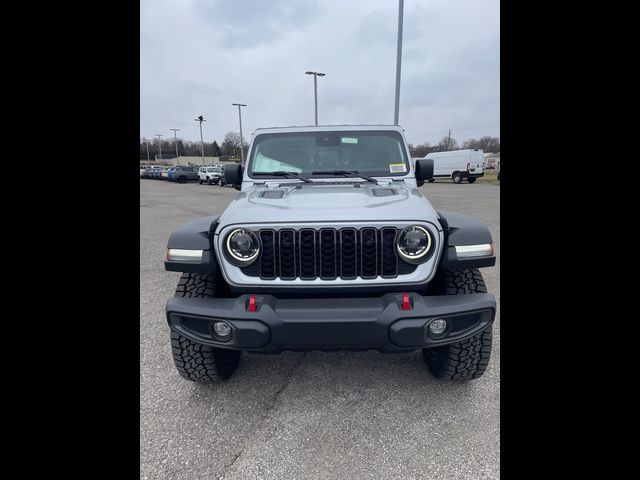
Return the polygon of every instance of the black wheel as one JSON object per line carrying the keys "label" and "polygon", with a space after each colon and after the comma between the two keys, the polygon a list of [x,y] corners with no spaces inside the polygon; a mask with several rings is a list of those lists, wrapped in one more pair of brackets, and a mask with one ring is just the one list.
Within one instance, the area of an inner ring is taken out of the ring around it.
{"label": "black wheel", "polygon": [[474,177],[468,177],[468,179],[467,180],[469,184],[473,184],[476,180],[478,178]]}
{"label": "black wheel", "polygon": [[187,177],[185,176],[181,176],[180,178],[179,176],[178,182],[181,183],[187,183]]}
{"label": "black wheel", "polygon": [[435,179],[431,179],[427,181],[430,183],[434,183],[435,181]]}
{"label": "black wheel", "polygon": [[199,180],[199,184],[202,185],[203,183],[203,181],[201,180]]}
{"label": "black wheel", "polygon": [[[241,355],[240,351],[221,349],[195,342],[177,333],[172,331],[171,336],[172,353],[176,368],[182,377],[188,380],[203,383],[219,383],[229,378],[236,371]],[[213,274],[183,273],[176,288],[175,297],[215,297],[224,295],[224,290],[216,280]]]}
{"label": "black wheel", "polygon": [[498,172],[497,176],[497,180],[500,181],[500,172]]}
{"label": "black wheel", "polygon": [[[472,337],[458,343],[426,349],[422,349],[423,357],[428,368],[435,377],[444,380],[466,380],[477,379],[483,375],[490,360],[492,340],[492,326]],[[467,269],[455,271],[444,271],[439,273],[437,280],[435,278],[437,294],[451,295],[466,294],[486,293],[487,289],[481,274],[478,269]]]}
{"label": "black wheel", "polygon": [[462,177],[461,173],[457,172],[454,172],[452,176],[452,179],[453,183],[458,184],[460,184],[462,181]]}

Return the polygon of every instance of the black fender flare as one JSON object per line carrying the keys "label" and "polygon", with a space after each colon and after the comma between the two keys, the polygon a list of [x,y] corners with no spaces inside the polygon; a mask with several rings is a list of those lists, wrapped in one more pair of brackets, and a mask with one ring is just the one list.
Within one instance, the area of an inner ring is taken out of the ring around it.
{"label": "black fender flare", "polygon": [[476,258],[458,258],[456,252],[455,246],[489,244],[493,243],[490,231],[484,224],[470,216],[460,213],[444,211],[438,211],[439,220],[443,228],[445,240],[440,266],[446,270],[459,270],[469,268],[478,268],[495,266],[496,259],[495,255]]}
{"label": "black fender flare", "polygon": [[184,224],[173,231],[168,241],[167,249],[203,250],[203,254],[200,262],[196,263],[169,261],[165,258],[165,271],[172,271],[194,273],[217,273],[218,269],[218,264],[212,242],[213,235],[218,225],[219,216],[206,216],[190,221]]}

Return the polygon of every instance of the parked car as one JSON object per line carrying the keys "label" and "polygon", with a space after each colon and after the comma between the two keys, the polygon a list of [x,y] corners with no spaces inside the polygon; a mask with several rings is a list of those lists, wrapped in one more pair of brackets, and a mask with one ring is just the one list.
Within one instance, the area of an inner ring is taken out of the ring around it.
{"label": "parked car", "polygon": [[488,292],[479,269],[496,265],[491,232],[480,222],[464,214],[436,210],[417,188],[433,177],[434,160],[420,158],[413,167],[403,129],[399,126],[357,125],[353,126],[317,126],[258,129],[253,135],[245,167],[238,164],[225,164],[225,181],[241,192],[222,213],[194,219],[176,229],[168,240],[165,269],[182,273],[174,295],[165,305],[175,368],[184,379],[206,383],[227,380],[237,368],[242,352],[276,353],[288,350],[376,350],[406,354],[419,349],[432,376],[444,380],[464,381],[480,378],[489,364],[497,299]]}
{"label": "parked car", "polygon": [[188,166],[180,166],[175,169],[173,173],[173,180],[182,183],[186,183],[189,181],[198,181],[198,167]]}
{"label": "parked car", "polygon": [[168,169],[165,176],[165,180],[170,181],[172,180],[172,177],[174,172],[177,167],[172,167]]}
{"label": "parked car", "polygon": [[222,175],[221,169],[217,166],[204,166],[199,168],[198,174],[199,180],[199,185],[206,182],[210,185],[214,184],[218,184]]}
{"label": "parked car", "polygon": [[158,167],[159,166],[152,165],[151,166],[147,166],[143,175],[143,178],[148,179],[152,178],[152,175]]}
{"label": "parked car", "polygon": [[467,149],[465,150],[459,150],[443,152],[434,152],[427,154],[424,158],[433,160],[434,166],[434,182],[436,178],[451,178],[452,182],[458,184],[466,179],[469,184],[474,183],[478,177],[484,176],[484,158],[483,151],[479,149]]}
{"label": "parked car", "polygon": [[165,178],[166,172],[168,171],[168,167],[162,167],[159,172],[157,178],[159,180],[164,180]]}
{"label": "parked car", "polygon": [[140,178],[143,178],[146,171],[146,168],[141,166],[140,169]]}

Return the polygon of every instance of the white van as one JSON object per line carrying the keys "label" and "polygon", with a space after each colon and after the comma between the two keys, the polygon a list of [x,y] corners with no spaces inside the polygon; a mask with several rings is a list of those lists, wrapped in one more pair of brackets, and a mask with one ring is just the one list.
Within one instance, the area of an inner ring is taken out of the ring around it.
{"label": "white van", "polygon": [[478,177],[484,176],[484,158],[483,151],[479,149],[475,150],[469,149],[443,152],[434,152],[427,154],[424,158],[433,160],[434,166],[434,179],[428,181],[432,182],[437,178],[450,178],[454,183],[459,184],[465,179],[470,183],[474,183]]}

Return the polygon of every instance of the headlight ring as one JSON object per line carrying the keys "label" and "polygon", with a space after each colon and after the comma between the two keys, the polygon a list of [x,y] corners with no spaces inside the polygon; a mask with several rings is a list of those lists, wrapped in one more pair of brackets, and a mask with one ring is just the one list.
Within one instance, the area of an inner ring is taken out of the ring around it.
{"label": "headlight ring", "polygon": [[423,227],[416,225],[403,228],[398,235],[396,242],[396,250],[401,258],[406,262],[412,264],[418,264],[424,262],[429,258],[432,251],[433,242],[432,237],[429,231]]}
{"label": "headlight ring", "polygon": [[236,228],[227,235],[225,242],[226,252],[228,260],[233,264],[237,266],[244,267],[253,263],[258,257],[260,253],[260,243],[258,237],[253,231],[243,228]]}

